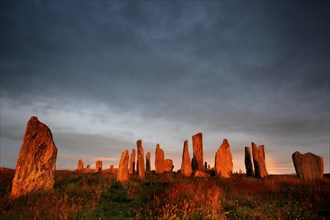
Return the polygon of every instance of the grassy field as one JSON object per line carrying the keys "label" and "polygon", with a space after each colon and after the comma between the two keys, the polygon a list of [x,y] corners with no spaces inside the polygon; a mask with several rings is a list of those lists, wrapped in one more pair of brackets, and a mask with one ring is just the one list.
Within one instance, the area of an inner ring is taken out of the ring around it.
{"label": "grassy field", "polygon": [[116,182],[116,175],[105,172],[98,174],[81,174],[71,171],[56,171],[56,180],[54,192],[47,192],[28,195],[15,200],[10,200],[11,182],[14,174],[13,170],[1,169],[0,174],[0,219],[111,219],[330,219],[330,178],[326,177],[321,181],[310,183],[304,182],[291,175],[273,175],[263,180],[247,177],[243,174],[237,174],[229,179],[220,179],[215,177],[205,178],[184,178],[180,174],[170,173],[162,175],[148,174],[144,180],[140,180],[135,176],[131,176],[129,183],[123,184]]}

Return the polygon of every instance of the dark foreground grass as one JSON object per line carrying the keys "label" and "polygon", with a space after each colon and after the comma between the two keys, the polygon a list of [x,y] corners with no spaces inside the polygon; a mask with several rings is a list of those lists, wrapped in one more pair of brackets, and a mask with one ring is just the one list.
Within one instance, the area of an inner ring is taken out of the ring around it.
{"label": "dark foreground grass", "polygon": [[135,176],[131,176],[129,182],[125,184],[117,183],[115,174],[80,174],[70,171],[56,171],[55,191],[51,192],[43,192],[27,195],[14,200],[9,198],[14,171],[2,169],[0,173],[0,219],[142,219],[330,219],[330,177],[325,177],[323,181],[313,182],[304,182],[293,176],[286,175],[270,176],[263,180],[245,177],[244,175],[235,175],[229,179],[219,179],[215,177],[207,178],[185,178],[178,174],[166,174],[162,175],[148,174],[144,180],[140,180]]}

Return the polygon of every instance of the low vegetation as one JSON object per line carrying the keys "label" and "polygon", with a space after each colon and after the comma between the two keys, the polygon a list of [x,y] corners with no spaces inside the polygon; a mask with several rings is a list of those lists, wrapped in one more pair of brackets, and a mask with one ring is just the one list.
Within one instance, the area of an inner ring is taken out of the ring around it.
{"label": "low vegetation", "polygon": [[160,175],[148,174],[143,181],[132,175],[129,182],[125,184],[118,183],[114,174],[103,173],[99,174],[80,174],[70,171],[57,171],[55,188],[54,192],[43,192],[27,195],[14,200],[10,200],[11,182],[14,174],[14,170],[0,169],[0,219],[142,219],[330,219],[330,177],[325,177],[323,181],[313,182],[304,182],[291,175],[270,176],[263,180],[247,177],[243,174],[235,174],[231,179],[220,179],[215,177],[205,178],[185,178],[176,173]]}

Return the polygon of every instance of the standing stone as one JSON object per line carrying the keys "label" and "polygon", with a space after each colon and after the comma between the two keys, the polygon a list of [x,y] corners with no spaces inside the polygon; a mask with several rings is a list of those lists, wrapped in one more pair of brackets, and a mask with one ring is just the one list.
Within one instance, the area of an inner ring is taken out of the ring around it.
{"label": "standing stone", "polygon": [[184,143],[183,149],[182,160],[181,171],[182,175],[187,176],[191,176],[192,172],[192,168],[191,165],[189,152],[188,145],[188,140],[185,140]]}
{"label": "standing stone", "polygon": [[197,170],[204,171],[204,167],[203,152],[203,142],[202,133],[198,133],[192,136],[193,148],[193,155],[192,164],[192,168],[194,171]]}
{"label": "standing stone", "polygon": [[130,174],[135,174],[135,159],[136,153],[135,149],[132,149],[132,152],[129,159],[130,160],[129,173]]}
{"label": "standing stone", "polygon": [[309,180],[313,180],[322,179],[323,177],[324,167],[323,158],[314,154],[309,152],[305,154],[301,154],[300,152],[296,151],[292,156],[293,161],[297,176],[301,179],[309,181]]}
{"label": "standing stone", "polygon": [[57,153],[57,149],[53,140],[51,130],[44,124],[39,121],[37,117],[33,116],[28,122],[19,155],[17,161],[15,175],[12,182],[12,189],[11,196],[14,198],[32,192],[45,190],[46,191],[54,189],[55,176],[55,172],[54,168],[56,163]]}
{"label": "standing stone", "polygon": [[90,172],[90,165],[87,165],[86,170],[86,174],[89,174]]}
{"label": "standing stone", "polygon": [[137,142],[137,157],[138,155],[137,160],[138,160],[137,165],[138,165],[137,169],[139,178],[143,179],[145,175],[145,171],[144,156],[144,151],[142,146],[142,142],[143,141],[139,140]]}
{"label": "standing stone", "polygon": [[83,170],[84,164],[82,160],[80,159],[78,162],[77,172],[82,172]]}
{"label": "standing stone", "polygon": [[165,157],[164,155],[164,151],[161,149],[159,144],[157,144],[155,154],[155,169],[157,174],[162,174],[164,171],[164,161]]}
{"label": "standing stone", "polygon": [[99,161],[99,159],[96,163],[96,167],[95,172],[97,173],[102,171],[102,161]]}
{"label": "standing stone", "polygon": [[115,165],[111,165],[110,168],[109,172],[110,174],[114,174],[115,173],[114,166]]}
{"label": "standing stone", "polygon": [[149,172],[151,171],[150,166],[150,152],[147,152],[146,157],[146,171]]}
{"label": "standing stone", "polygon": [[252,149],[254,168],[255,172],[255,176],[258,178],[263,178],[269,175],[266,169],[265,160],[265,156],[264,145],[259,145],[259,147],[254,143],[252,141]]}
{"label": "standing stone", "polygon": [[252,161],[251,152],[249,147],[245,147],[245,159],[246,175],[248,176],[252,176],[250,177],[254,176],[253,162]]}
{"label": "standing stone", "polygon": [[173,165],[173,161],[169,159],[165,159],[164,162],[164,172],[172,172],[174,166]]}
{"label": "standing stone", "polygon": [[121,155],[120,161],[119,163],[119,167],[117,175],[117,181],[124,182],[128,181],[129,174],[128,167],[129,158],[129,154],[128,150],[125,150]]}
{"label": "standing stone", "polygon": [[215,167],[216,175],[220,177],[229,178],[232,174],[233,168],[232,155],[230,150],[230,146],[227,140],[228,139],[224,139],[222,144],[221,145],[218,149],[215,156]]}

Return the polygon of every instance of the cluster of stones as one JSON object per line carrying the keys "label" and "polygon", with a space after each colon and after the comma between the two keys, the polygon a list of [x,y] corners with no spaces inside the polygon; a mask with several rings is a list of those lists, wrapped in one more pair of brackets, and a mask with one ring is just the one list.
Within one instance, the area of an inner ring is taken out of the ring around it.
{"label": "cluster of stones", "polygon": [[[121,156],[117,176],[117,181],[124,182],[128,181],[129,174],[137,174],[139,178],[143,179],[145,176],[145,174],[151,171],[151,156],[150,152],[146,152],[146,164],[144,158],[144,150],[142,144],[142,140],[138,140],[136,144],[136,149],[138,150],[133,149],[130,158],[126,149]],[[157,174],[161,174],[165,172],[172,172],[173,168],[173,161],[169,159],[165,159],[164,152],[161,148],[159,144],[157,144],[155,154],[155,171]],[[136,162],[137,166],[135,171],[135,161],[136,151],[137,153],[137,160]]]}
{"label": "cluster of stones", "polygon": [[[15,175],[12,184],[12,191],[11,196],[14,198],[25,194],[43,190],[53,190],[54,188],[57,151],[50,129],[44,124],[39,121],[37,117],[33,116],[27,123],[25,134],[17,162]],[[150,153],[148,151],[144,160],[144,151],[141,139],[136,142],[137,150],[133,149],[130,158],[128,150],[124,150],[121,155],[117,176],[117,181],[126,182],[129,178],[129,174],[137,174],[139,178],[143,179],[146,172],[151,172],[151,160]],[[184,141],[183,148],[181,170],[182,175],[189,177],[190,176],[208,177],[210,168],[203,159],[203,138],[202,133],[198,133],[192,136],[193,154],[192,160],[190,161],[189,149],[187,140]],[[302,154],[296,151],[292,156],[295,169],[298,177],[305,180],[313,180],[323,178],[323,173],[324,169],[323,158],[311,153]],[[245,147],[245,159],[246,175],[261,178],[268,176],[265,161],[265,152],[264,145],[257,145],[252,142],[252,155],[249,147]],[[215,154],[215,163],[214,167],[216,176],[227,178],[231,176],[233,169],[232,155],[230,149],[230,144],[225,138]],[[165,159],[165,153],[157,143],[155,153],[155,170],[156,174],[160,174],[173,171],[173,161],[169,159]],[[77,172],[83,172],[84,168],[84,164],[82,160],[78,160]],[[95,172],[98,173],[102,172],[102,161],[97,161]],[[114,165],[110,165],[110,173],[115,173]],[[87,165],[85,172],[90,173],[90,165]],[[135,169],[135,158],[137,156],[137,165]]]}
{"label": "cluster of stones", "polygon": [[[102,161],[97,160],[96,162],[96,166],[95,173],[99,173],[102,172],[102,168],[103,166]],[[77,171],[78,173],[82,173],[84,170],[84,164],[82,160],[80,159],[79,159],[77,167]],[[114,175],[115,171],[114,165],[110,165],[109,169],[109,173]],[[90,165],[87,165],[85,171],[86,174],[89,174],[91,172],[90,167]]]}

